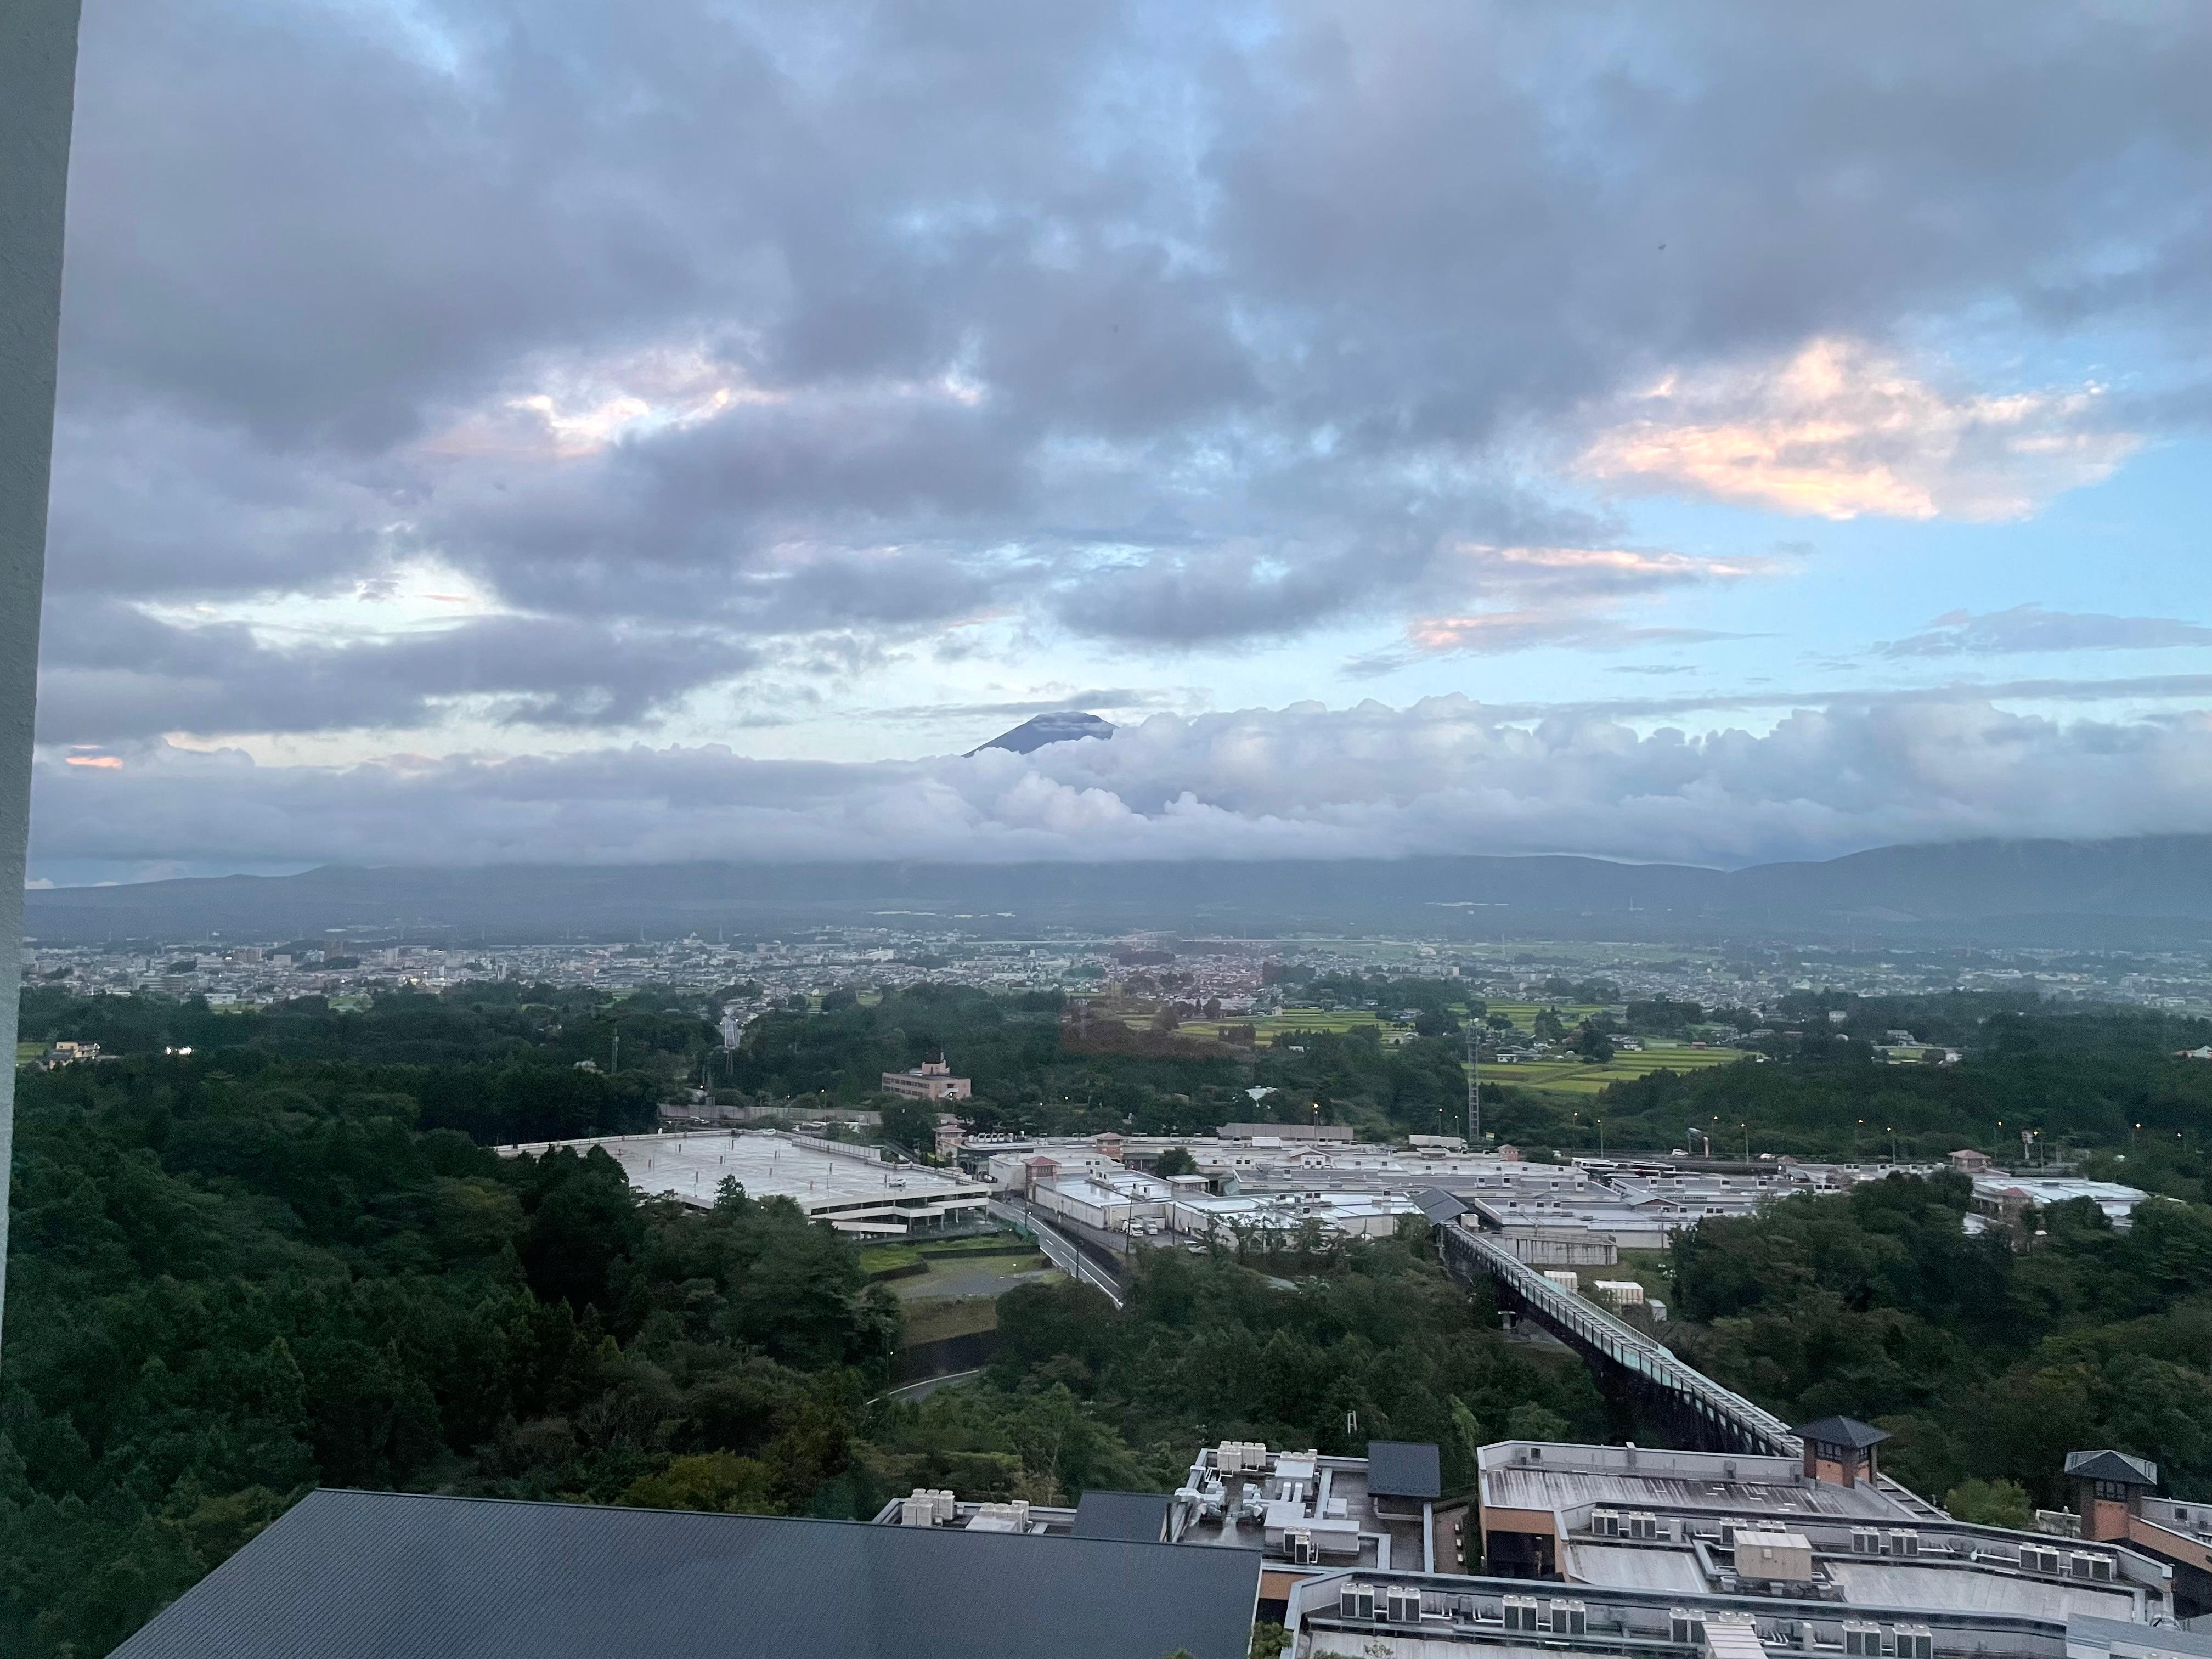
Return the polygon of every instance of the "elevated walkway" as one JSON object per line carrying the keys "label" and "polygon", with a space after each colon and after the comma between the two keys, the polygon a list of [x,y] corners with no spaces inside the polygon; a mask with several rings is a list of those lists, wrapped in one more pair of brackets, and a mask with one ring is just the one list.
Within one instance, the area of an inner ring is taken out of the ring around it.
{"label": "elevated walkway", "polygon": [[1457,1282],[1470,1285],[1479,1274],[1491,1279],[1499,1305],[1534,1322],[1625,1383],[1644,1408],[1698,1449],[1792,1457],[1802,1456],[1802,1443],[1787,1425],[1771,1413],[1706,1377],[1646,1333],[1545,1277],[1542,1272],[1520,1261],[1505,1244],[1458,1224],[1455,1217],[1437,1225],[1446,1267]]}

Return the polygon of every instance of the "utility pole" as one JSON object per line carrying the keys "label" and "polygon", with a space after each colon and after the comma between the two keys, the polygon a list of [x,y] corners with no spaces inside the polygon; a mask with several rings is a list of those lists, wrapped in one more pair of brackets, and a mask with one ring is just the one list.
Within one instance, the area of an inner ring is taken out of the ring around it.
{"label": "utility pole", "polygon": [[1466,1029],[1467,1063],[1468,1101],[1468,1143],[1470,1151],[1480,1151],[1481,1139],[1479,1062],[1479,1053],[1474,1036],[1474,1020],[1470,998],[1470,1012]]}
{"label": "utility pole", "polygon": [[16,1039],[38,652],[54,412],[68,155],[72,120],[79,13],[77,0],[0,0],[0,1052],[11,1057],[0,1073],[0,1285],[4,1283]]}

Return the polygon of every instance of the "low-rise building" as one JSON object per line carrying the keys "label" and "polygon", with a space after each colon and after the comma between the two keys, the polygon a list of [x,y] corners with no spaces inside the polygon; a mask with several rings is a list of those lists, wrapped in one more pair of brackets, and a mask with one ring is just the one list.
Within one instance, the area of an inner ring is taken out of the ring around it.
{"label": "low-rise building", "polygon": [[903,1097],[930,1101],[971,1099],[971,1079],[951,1075],[946,1060],[926,1060],[917,1066],[903,1072],[887,1072],[881,1074],[882,1091]]}
{"label": "low-rise building", "polygon": [[2118,1183],[2068,1176],[2029,1176],[1990,1170],[1974,1176],[1972,1202],[1976,1212],[1993,1222],[2018,1228],[2029,1210],[2081,1199],[2092,1200],[2116,1229],[2130,1226],[2135,1209],[2152,1196],[2142,1190]]}
{"label": "low-rise building", "polygon": [[727,1179],[750,1198],[787,1197],[809,1217],[857,1236],[896,1238],[973,1225],[986,1219],[991,1188],[962,1176],[909,1164],[887,1164],[877,1149],[783,1133],[734,1130],[606,1138],[501,1147],[501,1155],[541,1154],[562,1147],[586,1153],[596,1148],[617,1161],[633,1186],[645,1193],[672,1197],[696,1207],[711,1207]]}

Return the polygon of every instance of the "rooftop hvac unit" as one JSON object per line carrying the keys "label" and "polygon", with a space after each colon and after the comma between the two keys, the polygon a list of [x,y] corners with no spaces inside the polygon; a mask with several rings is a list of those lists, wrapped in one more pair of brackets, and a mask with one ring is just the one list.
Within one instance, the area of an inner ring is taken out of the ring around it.
{"label": "rooftop hvac unit", "polygon": [[1288,1534],[1291,1561],[1296,1565],[1313,1565],[1318,1563],[1318,1551],[1310,1532],[1297,1531]]}
{"label": "rooftop hvac unit", "polygon": [[1549,1630],[1555,1636],[1586,1636],[1588,1629],[1586,1605],[1581,1600],[1552,1601],[1547,1607]]}
{"label": "rooftop hvac unit", "polygon": [[2092,1555],[2091,1561],[2093,1579],[2103,1581],[2112,1581],[2117,1576],[2114,1558],[2100,1555]]}
{"label": "rooftop hvac unit", "polygon": [[2021,1565],[2024,1571],[2053,1574],[2061,1571],[2061,1554],[2055,1547],[2025,1544],[2021,1550]]}
{"label": "rooftop hvac unit", "polygon": [[1261,1472],[1267,1468],[1267,1449],[1264,1443],[1224,1440],[1216,1449],[1216,1467],[1218,1473],[1224,1474]]}
{"label": "rooftop hvac unit", "polygon": [[1892,1529],[1887,1535],[1888,1553],[1895,1556],[1917,1556],[1919,1552],[1920,1537],[1917,1530],[1903,1529]]}
{"label": "rooftop hvac unit", "polygon": [[1621,1515],[1617,1511],[1601,1509],[1594,1511],[1592,1516],[1592,1534],[1598,1537],[1616,1538],[1621,1536]]}
{"label": "rooftop hvac unit", "polygon": [[2112,1559],[2080,1552],[2070,1552],[2068,1559],[2069,1576],[2078,1579],[2101,1578],[2109,1579],[2112,1576]]}
{"label": "rooftop hvac unit", "polygon": [[1932,1631],[1924,1626],[1899,1625],[1895,1630],[1895,1652],[1898,1659],[1932,1659],[1933,1645]]}
{"label": "rooftop hvac unit", "polygon": [[1340,1598],[1340,1616],[1346,1619],[1371,1620],[1375,1615],[1375,1592],[1372,1585],[1360,1584],[1343,1587]]}
{"label": "rooftop hvac unit", "polygon": [[1529,1596],[1509,1595],[1503,1598],[1504,1626],[1507,1632],[1534,1633],[1538,1630],[1538,1607],[1535,1598]]}
{"label": "rooftop hvac unit", "polygon": [[1669,1640],[1679,1645],[1701,1644],[1705,1638],[1705,1625],[1702,1613],[1680,1607],[1669,1609]]}
{"label": "rooftop hvac unit", "polygon": [[933,1494],[934,1504],[934,1520],[939,1524],[950,1525],[956,1517],[957,1502],[954,1492],[950,1489],[936,1489]]}
{"label": "rooftop hvac unit", "polygon": [[1630,1516],[1630,1535],[1635,1539],[1650,1540],[1657,1539],[1661,1534],[1660,1524],[1656,1516],[1650,1513],[1637,1513]]}
{"label": "rooftop hvac unit", "polygon": [[1883,1651],[1881,1627],[1877,1625],[1856,1621],[1846,1621],[1844,1626],[1844,1650],[1847,1659],[1878,1659]]}
{"label": "rooftop hvac unit", "polygon": [[1395,1623],[1419,1623],[1421,1611],[1421,1597],[1419,1590],[1392,1587],[1387,1593],[1385,1600],[1385,1612],[1388,1620]]}

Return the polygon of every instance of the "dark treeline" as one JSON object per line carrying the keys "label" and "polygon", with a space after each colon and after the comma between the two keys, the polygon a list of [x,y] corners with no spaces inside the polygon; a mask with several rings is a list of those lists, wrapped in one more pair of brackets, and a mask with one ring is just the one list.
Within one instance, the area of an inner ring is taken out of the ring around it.
{"label": "dark treeline", "polygon": [[2028,1499],[2053,1508],[2066,1499],[2060,1476],[2066,1451],[2111,1446],[2157,1460],[2171,1493],[2212,1498],[2212,1208],[2155,1199],[2137,1208],[2132,1229],[2119,1231],[2086,1199],[2051,1206],[2030,1221],[2031,1248],[2017,1251],[2004,1231],[1972,1237],[1963,1229],[1970,1187],[1965,1177],[1948,1173],[1926,1181],[1899,1176],[1856,1187],[1847,1197],[1808,1194],[1780,1202],[1754,1218],[1708,1221],[1679,1237],[1673,1250],[1676,1311],[1692,1324],[1669,1326],[1673,1344],[1709,1373],[1796,1421],[1842,1411],[1893,1431],[1887,1466],[1909,1486],[1938,1497],[1973,1480],[1960,1514],[1989,1502],[1989,1483],[2008,1482],[1995,1509],[2024,1525]]}
{"label": "dark treeline", "polygon": [[[2097,1150],[2183,1181],[2176,1195],[2203,1199],[2202,1152],[2212,1117],[2212,1064],[2175,1058],[2175,1051],[2206,1042],[2206,1022],[2103,1008],[2076,1012],[2000,1013],[1982,1018],[1957,1039],[1963,1059],[1956,1065],[1881,1064],[1858,1036],[1838,1031],[1769,1060],[1691,1072],[1662,1071],[1611,1085],[1593,1098],[1567,1102],[1524,1091],[1501,1091],[1493,1120],[1501,1133],[1529,1144],[1589,1150],[1596,1145],[1595,1120],[1602,1116],[1608,1148],[1682,1148],[1690,1128],[1711,1134],[1717,1152],[1740,1146],[1747,1126],[1754,1152],[1845,1158],[1897,1152],[1905,1159],[1933,1158],[1966,1146],[2017,1160],[2023,1129],[2038,1133],[2039,1156],[2067,1149]],[[1880,1015],[1923,1036],[1935,1021],[1894,1006]]]}
{"label": "dark treeline", "polygon": [[370,1063],[430,1065],[528,1056],[552,1063],[615,1066],[618,1036],[621,1066],[670,1074],[695,1071],[699,1056],[719,1044],[719,997],[694,990],[646,988],[618,998],[589,988],[505,981],[474,981],[437,993],[386,988],[375,991],[365,1008],[334,1008],[327,999],[311,994],[240,1012],[210,1011],[203,997],[177,1000],[151,995],[76,994],[60,986],[28,986],[21,995],[21,1038],[26,1042],[92,1041],[111,1054],[159,1054],[171,1048],[244,1049],[293,1058],[325,1058]]}
{"label": "dark treeline", "polygon": [[1133,1128],[1145,1133],[1205,1133],[1251,1109],[1239,1091],[1245,1079],[1237,1061],[1223,1058],[1066,1054],[1060,1043],[1061,994],[1054,991],[1002,998],[965,988],[924,984],[891,991],[865,1005],[850,992],[825,996],[819,1012],[785,1011],[769,1013],[749,1025],[743,1046],[720,1075],[744,1093],[767,1100],[818,1094],[854,1104],[877,1099],[882,1074],[944,1056],[974,1083],[974,1099],[962,1111],[977,1130],[1074,1133]]}
{"label": "dark treeline", "polygon": [[[818,1012],[777,1012],[755,1021],[726,1077],[743,1091],[766,1099],[819,1093],[854,1103],[876,1097],[882,1073],[945,1054],[974,1083],[975,1098],[961,1113],[975,1130],[1068,1133],[1116,1130],[1150,1133],[1207,1133],[1225,1121],[1254,1118],[1352,1123],[1378,1135],[1430,1129],[1464,1110],[1465,1078],[1459,1044],[1441,1036],[1385,1046],[1377,1030],[1291,1034],[1249,1056],[1070,1053],[1062,1046],[1059,993],[1000,999],[975,989],[924,985],[888,994],[873,1004],[831,994]],[[1439,997],[1450,981],[1390,986],[1407,1007],[1422,989]],[[1255,1103],[1244,1091],[1254,1086],[1273,1091]]]}
{"label": "dark treeline", "polygon": [[604,1154],[502,1160],[453,1128],[422,1129],[420,1104],[381,1069],[275,1060],[248,1074],[193,1057],[82,1066],[21,1079],[0,1413],[0,1650],[23,1655],[99,1654],[313,1485],[355,1485],[630,1501],[684,1451],[742,1458],[760,1500],[790,1508],[836,1503],[840,1426],[896,1341],[896,1307],[868,1284],[847,1246],[783,1203],[733,1200],[707,1217],[639,1200]]}

